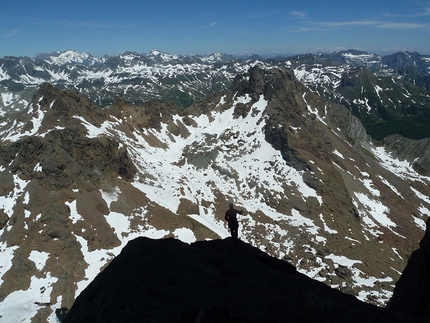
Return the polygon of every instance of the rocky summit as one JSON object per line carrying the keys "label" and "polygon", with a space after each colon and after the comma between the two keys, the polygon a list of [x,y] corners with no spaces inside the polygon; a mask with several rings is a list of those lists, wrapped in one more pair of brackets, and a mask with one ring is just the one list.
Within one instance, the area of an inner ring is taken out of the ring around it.
{"label": "rocky summit", "polygon": [[403,316],[359,301],[354,297],[328,287],[296,271],[294,267],[286,262],[269,256],[258,249],[240,241],[230,239],[194,242],[190,245],[171,238],[159,240],[153,240],[146,238],[137,238],[129,243],[109,265],[80,295],[71,309],[62,322],[66,323],[109,322],[170,322],[184,323],[205,322],[345,322],[425,322],[410,316]]}
{"label": "rocky summit", "polygon": [[[188,244],[225,247],[229,233],[224,218],[228,203],[233,202],[244,214],[240,216],[239,247],[251,252],[252,246],[282,262],[284,268],[296,268],[298,280],[304,280],[303,274],[331,289],[328,294],[341,296],[366,308],[371,304],[384,307],[392,296],[395,285],[424,234],[430,207],[429,168],[428,139],[417,141],[397,136],[378,143],[372,140],[359,120],[344,106],[328,101],[299,82],[292,70],[285,68],[263,68],[257,65],[235,77],[229,89],[213,94],[183,110],[171,102],[148,101],[141,105],[133,105],[117,97],[109,107],[101,108],[76,89],[59,89],[47,83],[42,83],[25,110],[6,115],[0,123],[0,322],[56,322],[56,310],[70,308],[94,278],[108,268],[128,242],[140,237],[155,239],[174,238]],[[173,250],[186,250],[187,246],[167,239]],[[202,310],[198,306],[190,309],[191,318]],[[301,305],[314,301],[312,295]],[[169,293],[167,288],[156,293]]]}

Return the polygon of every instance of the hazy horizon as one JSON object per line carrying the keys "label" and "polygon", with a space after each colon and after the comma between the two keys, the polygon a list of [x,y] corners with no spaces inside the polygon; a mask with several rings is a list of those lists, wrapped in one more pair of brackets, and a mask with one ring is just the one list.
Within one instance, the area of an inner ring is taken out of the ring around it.
{"label": "hazy horizon", "polygon": [[[158,49],[154,48],[147,52],[139,52],[126,50],[122,51],[117,54],[112,54],[94,55],[91,53],[84,51],[78,51],[74,49],[70,48],[70,49],[61,50],[50,52],[44,52],[38,53],[32,56],[26,55],[21,55],[17,56],[11,55],[7,55],[0,57],[0,58],[11,57],[28,57],[33,59],[40,55],[52,55],[73,51],[79,54],[85,53],[90,55],[95,58],[120,56],[124,53],[130,52],[131,53],[135,53],[139,55],[148,55],[154,50],[167,54],[181,56],[193,56],[191,55],[208,56],[217,53],[234,56],[241,57],[241,56],[248,57],[255,55],[259,56],[263,58],[285,57],[289,57],[298,55],[302,55],[311,54],[316,55],[320,53],[325,54],[332,54],[336,52],[352,50],[361,51],[353,48],[341,49],[331,52],[314,52],[280,53],[265,54],[253,53],[226,53],[217,51],[213,52],[205,53],[196,53],[186,54],[172,53],[168,52]],[[416,52],[414,51],[403,50],[405,51],[390,52],[382,53],[378,53],[363,51],[369,54],[375,54],[381,56],[389,55],[394,54],[398,52]],[[425,54],[417,52],[422,55],[426,55],[430,56],[430,54]]]}

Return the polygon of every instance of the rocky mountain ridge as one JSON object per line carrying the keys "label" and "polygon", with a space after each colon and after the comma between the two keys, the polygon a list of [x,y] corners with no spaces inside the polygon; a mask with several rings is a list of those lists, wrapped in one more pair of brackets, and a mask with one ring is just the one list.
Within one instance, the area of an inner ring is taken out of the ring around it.
{"label": "rocky mountain ridge", "polygon": [[121,250],[130,240],[141,236],[155,238],[173,237],[188,243],[209,239],[227,238],[229,234],[222,217],[228,202],[232,201],[245,212],[241,219],[240,238],[274,257],[288,261],[301,273],[367,302],[384,306],[391,296],[396,281],[422,237],[430,208],[428,168],[420,157],[410,161],[371,141],[361,123],[345,107],[326,100],[297,81],[293,71],[283,68],[263,68],[256,66],[247,72],[236,76],[229,90],[215,94],[184,109],[168,102],[150,101],[139,107],[118,99],[108,108],[100,108],[76,90],[60,90],[49,84],[43,84],[27,108],[0,123],[0,224],[0,247],[3,257],[0,267],[0,305],[3,323],[24,320],[55,321],[55,310],[63,307],[70,308],[75,299],[96,276]]}
{"label": "rocky mountain ridge", "polygon": [[60,89],[75,88],[88,95],[94,102],[103,107],[112,104],[117,95],[130,103],[141,104],[152,99],[165,101],[172,100],[177,104],[184,107],[188,106],[193,102],[203,98],[210,94],[227,89],[235,75],[248,69],[250,65],[241,63],[235,66],[235,58],[217,53],[203,57],[198,55],[188,56],[173,55],[153,50],[148,55],[131,52],[123,52],[118,56],[97,58],[85,53],[79,53],[72,50],[48,54],[39,54],[34,59],[27,57],[5,57],[0,60],[0,80],[2,99],[0,103],[0,110],[21,109],[27,105],[31,97],[39,86],[44,82],[48,82]]}
{"label": "rocky mountain ridge", "polygon": [[429,89],[430,57],[416,53],[402,52],[382,57],[378,55],[354,50],[342,51],[329,54],[310,54],[266,59],[256,56],[245,58],[217,53],[206,56],[194,55],[186,56],[167,54],[154,49],[148,54],[124,52],[118,56],[93,57],[86,53],[80,53],[71,50],[49,54],[39,54],[34,59],[27,57],[5,57],[0,59],[0,114],[13,110],[21,110],[26,107],[37,88],[44,82],[48,82],[60,89],[75,88],[88,95],[91,100],[103,107],[111,105],[117,96],[131,104],[141,105],[149,100],[172,101],[182,107],[188,107],[193,103],[210,95],[228,89],[236,75],[245,73],[251,67],[257,65],[264,67],[288,67],[294,70],[297,78],[308,87],[328,99],[346,106],[362,121],[370,135],[378,141],[391,134],[398,134],[413,139],[420,139],[430,137],[428,124],[430,120],[429,109]]}
{"label": "rocky mountain ridge", "polygon": [[387,56],[381,57],[362,52],[352,51],[345,51],[341,53],[313,55],[302,55],[280,60],[288,66],[294,69],[297,77],[301,82],[321,95],[328,99],[346,106],[354,115],[360,119],[370,136],[376,140],[381,140],[392,134],[398,134],[411,139],[421,139],[430,137],[428,123],[430,119],[430,105],[428,87],[430,76],[430,59],[417,53],[401,52]]}

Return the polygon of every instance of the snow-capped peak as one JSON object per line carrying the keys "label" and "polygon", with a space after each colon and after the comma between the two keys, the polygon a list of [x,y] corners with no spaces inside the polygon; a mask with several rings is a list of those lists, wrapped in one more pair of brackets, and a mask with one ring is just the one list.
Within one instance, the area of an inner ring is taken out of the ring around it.
{"label": "snow-capped peak", "polygon": [[149,54],[149,56],[153,57],[157,57],[161,58],[162,61],[166,62],[171,60],[178,59],[178,55],[174,55],[162,52],[158,50],[154,49],[153,48]]}
{"label": "snow-capped peak", "polygon": [[201,58],[201,60],[205,63],[213,63],[222,61],[222,54],[218,52],[216,52],[214,53],[209,55]]}
{"label": "snow-capped peak", "polygon": [[77,63],[81,64],[93,57],[89,54],[84,52],[80,53],[76,51],[72,50],[69,50],[61,52],[61,51],[54,53],[56,54],[51,54],[50,59],[52,62],[58,65]]}

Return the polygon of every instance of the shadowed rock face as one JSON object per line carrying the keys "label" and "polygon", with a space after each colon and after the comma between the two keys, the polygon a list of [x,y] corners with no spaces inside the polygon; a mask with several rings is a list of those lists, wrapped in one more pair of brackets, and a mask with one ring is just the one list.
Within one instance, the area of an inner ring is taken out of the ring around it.
{"label": "shadowed rock face", "polygon": [[355,298],[330,288],[299,273],[288,263],[272,257],[249,245],[240,241],[236,242],[230,239],[198,242],[189,245],[174,239],[153,240],[146,238],[138,238],[129,242],[119,255],[110,264],[79,296],[63,323],[108,322],[347,322],[404,322],[413,321],[390,313],[383,309],[359,301]]}
{"label": "shadowed rock face", "polygon": [[430,220],[427,220],[426,225],[427,228],[424,236],[420,243],[420,248],[413,252],[403,273],[396,285],[393,296],[386,307],[396,312],[411,316],[418,316],[430,320]]}

